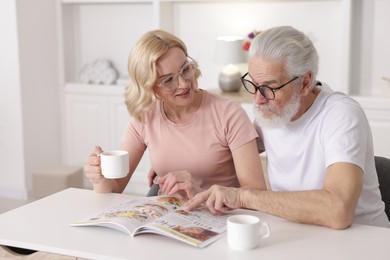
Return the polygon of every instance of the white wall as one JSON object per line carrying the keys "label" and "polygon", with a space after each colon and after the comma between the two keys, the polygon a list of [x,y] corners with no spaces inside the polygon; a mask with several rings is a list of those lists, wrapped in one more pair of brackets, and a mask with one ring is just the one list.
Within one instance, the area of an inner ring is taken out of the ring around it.
{"label": "white wall", "polygon": [[26,196],[25,189],[26,184],[24,174],[25,167],[24,162],[23,146],[22,127],[23,127],[22,118],[20,79],[18,43],[18,36],[16,24],[16,4],[14,0],[4,0],[0,2],[0,30],[1,34],[0,43],[0,88],[1,92],[0,99],[0,190],[0,196],[15,197],[21,197]]}
{"label": "white wall", "polygon": [[386,95],[390,98],[390,84],[387,84],[387,95],[381,87],[386,83],[381,77],[390,78],[390,36],[389,32],[390,18],[389,14],[390,10],[390,0],[355,0],[355,6],[354,15],[363,17],[360,19],[355,19],[356,22],[353,40],[355,47],[355,51],[360,54],[352,58],[352,67],[355,73],[351,77],[352,85],[359,86],[354,95],[370,95],[381,96]]}
{"label": "white wall", "polygon": [[22,0],[17,0],[17,10],[20,60],[22,94],[23,132],[26,172],[26,180],[29,188],[31,185],[31,175],[34,170],[49,165],[61,163],[60,113],[58,79],[57,55],[58,55],[56,34],[57,30],[56,24],[55,1],[49,0],[36,0],[32,1]]}
{"label": "white wall", "polygon": [[2,90],[0,97],[1,118],[0,123],[0,196],[25,198],[31,189],[31,173],[41,167],[54,164],[59,164],[61,160],[61,147],[59,109],[59,99],[57,59],[57,49],[55,15],[56,2],[51,0],[2,0],[0,4],[0,25],[1,39],[0,58],[0,86]]}

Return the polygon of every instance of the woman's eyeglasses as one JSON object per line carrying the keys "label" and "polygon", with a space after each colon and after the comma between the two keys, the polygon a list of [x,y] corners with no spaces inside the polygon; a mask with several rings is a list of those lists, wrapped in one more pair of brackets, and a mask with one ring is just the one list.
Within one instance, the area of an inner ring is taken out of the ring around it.
{"label": "woman's eyeglasses", "polygon": [[194,62],[189,60],[182,68],[180,72],[179,73],[171,74],[163,78],[161,82],[157,84],[157,86],[168,92],[173,92],[178,88],[179,84],[179,77],[181,77],[184,81],[191,80],[192,80],[195,74],[195,64]]}

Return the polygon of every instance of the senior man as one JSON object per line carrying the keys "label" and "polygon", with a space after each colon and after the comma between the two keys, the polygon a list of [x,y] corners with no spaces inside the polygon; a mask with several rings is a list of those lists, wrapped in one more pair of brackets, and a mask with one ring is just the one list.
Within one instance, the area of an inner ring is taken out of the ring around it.
{"label": "senior man", "polygon": [[381,198],[375,167],[372,134],[364,112],[358,103],[343,93],[333,91],[328,85],[316,79],[318,68],[318,54],[312,42],[305,34],[289,26],[281,26],[264,31],[252,41],[249,51],[248,72],[242,78],[242,82],[247,91],[253,94],[256,113],[255,126],[259,135],[258,146],[259,150],[265,150],[267,155],[267,172],[271,190],[265,191],[254,189],[234,188],[215,185],[205,191],[198,194],[186,203],[186,207],[190,210],[205,202],[210,211],[216,214],[237,208],[249,208],[288,219],[297,222],[325,226],[336,229],[344,229],[355,223],[389,227],[389,221],[384,211],[385,206]]}

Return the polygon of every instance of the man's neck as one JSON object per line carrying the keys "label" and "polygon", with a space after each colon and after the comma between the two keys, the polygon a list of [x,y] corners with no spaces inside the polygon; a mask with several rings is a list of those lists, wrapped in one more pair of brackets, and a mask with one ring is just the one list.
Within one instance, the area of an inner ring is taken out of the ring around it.
{"label": "man's neck", "polygon": [[308,95],[302,97],[301,100],[301,105],[299,110],[297,114],[293,117],[291,121],[294,121],[298,119],[311,107],[321,90],[319,87],[315,86],[310,92]]}

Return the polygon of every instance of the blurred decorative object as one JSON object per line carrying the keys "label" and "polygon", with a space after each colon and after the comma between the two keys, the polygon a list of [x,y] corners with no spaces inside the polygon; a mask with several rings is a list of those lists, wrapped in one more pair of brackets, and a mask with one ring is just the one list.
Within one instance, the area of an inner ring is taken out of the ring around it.
{"label": "blurred decorative object", "polygon": [[261,33],[261,31],[257,31],[255,30],[251,32],[246,36],[245,40],[244,38],[244,43],[242,47],[244,51],[248,51],[252,40],[259,34]]}
{"label": "blurred decorative object", "polygon": [[390,97],[390,77],[382,77],[381,89],[381,93],[385,96]]}
{"label": "blurred decorative object", "polygon": [[216,49],[215,56],[215,60],[218,64],[222,64],[224,66],[221,71],[219,75],[219,85],[222,91],[229,92],[236,92],[240,90],[241,86],[241,80],[240,82],[241,72],[236,64],[246,62],[246,57],[244,52],[242,48],[243,41],[243,37],[235,36],[225,36],[221,37],[217,37]]}
{"label": "blurred decorative object", "polygon": [[119,73],[114,67],[110,60],[103,59],[99,59],[91,63],[87,63],[80,72],[79,77],[80,81],[85,84],[102,84],[109,85],[114,83],[118,78]]}

